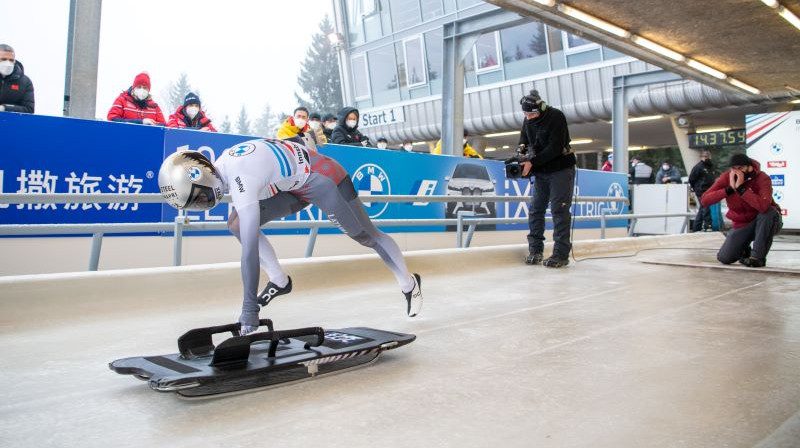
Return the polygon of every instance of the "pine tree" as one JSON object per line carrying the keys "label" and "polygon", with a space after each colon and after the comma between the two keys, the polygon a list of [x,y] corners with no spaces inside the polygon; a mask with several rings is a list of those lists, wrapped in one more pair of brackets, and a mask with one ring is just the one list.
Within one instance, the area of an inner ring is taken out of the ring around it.
{"label": "pine tree", "polygon": [[307,52],[306,57],[302,64],[298,82],[303,94],[294,93],[299,104],[322,114],[329,112],[335,114],[343,105],[337,51],[330,42],[327,36],[335,31],[326,15],[320,24],[320,31],[312,36],[312,43]]}
{"label": "pine tree", "polygon": [[276,114],[272,110],[271,105],[266,104],[260,117],[253,123],[253,129],[255,134],[262,137],[274,137],[277,129],[281,122]]}
{"label": "pine tree", "polygon": [[228,134],[232,133],[232,126],[228,115],[226,115],[225,118],[220,127],[220,132],[223,133]]}
{"label": "pine tree", "polygon": [[250,125],[247,113],[245,108],[243,104],[237,119],[237,133],[241,135],[251,135]]}
{"label": "pine tree", "polygon": [[187,94],[193,90],[188,80],[188,75],[184,72],[182,72],[177,81],[170,82],[168,86],[168,91],[165,97],[167,98],[168,104],[167,103],[169,114],[176,110],[179,106],[183,105],[184,99]]}

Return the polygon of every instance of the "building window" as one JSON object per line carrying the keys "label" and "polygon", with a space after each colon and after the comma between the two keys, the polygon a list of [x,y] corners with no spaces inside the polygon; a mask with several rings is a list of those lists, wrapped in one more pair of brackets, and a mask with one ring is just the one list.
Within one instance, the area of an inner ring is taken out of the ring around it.
{"label": "building window", "polygon": [[495,32],[480,35],[474,47],[475,60],[475,64],[477,68],[477,72],[482,72],[500,69],[501,68],[499,50],[497,42],[499,33]]}
{"label": "building window", "polygon": [[545,35],[544,25],[538,22],[533,22],[501,30],[500,35],[505,73],[505,78],[510,79],[545,72],[550,69],[547,50],[547,41]]}
{"label": "building window", "polygon": [[375,4],[374,0],[347,0],[345,5],[346,11],[346,18],[350,44],[359,44],[364,42],[364,36],[363,21],[364,17],[374,14],[375,10]]}
{"label": "building window", "polygon": [[573,67],[602,61],[601,51],[601,47],[597,44],[580,37],[567,32],[562,32],[563,39],[565,44],[565,50],[567,66]]}
{"label": "building window", "polygon": [[550,61],[551,70],[559,70],[566,67],[566,60],[564,54],[563,47],[562,34],[560,30],[549,26],[546,26],[549,49]]}
{"label": "building window", "polygon": [[628,55],[619,52],[609,48],[603,47],[603,60],[608,60],[612,59],[628,57]]}
{"label": "building window", "polygon": [[562,31],[566,45],[566,48],[571,51],[586,51],[587,49],[594,48],[598,47],[599,45],[588,40],[582,37],[569,33],[565,31]]}
{"label": "building window", "polygon": [[390,2],[391,6],[391,14],[393,29],[397,31],[411,27],[420,23],[421,19],[419,0],[393,0]]}
{"label": "building window", "polygon": [[353,79],[355,95],[356,100],[368,99],[370,96],[369,85],[369,81],[367,69],[366,58],[364,54],[361,54],[352,56],[352,61]]}
{"label": "building window", "polygon": [[424,84],[426,81],[426,73],[422,41],[421,35],[404,40],[405,54],[405,59],[406,77],[409,87],[412,87]]}
{"label": "building window", "polygon": [[422,17],[423,22],[434,19],[443,15],[444,11],[442,0],[420,0],[421,5]]}
{"label": "building window", "polygon": [[465,84],[468,89],[477,85],[476,66],[475,59],[475,51],[474,46],[465,57],[464,61],[465,79]]}
{"label": "building window", "polygon": [[399,90],[399,82],[396,69],[395,58],[394,45],[390,44],[368,52],[368,61],[370,85],[370,91],[374,105],[384,104],[400,100]]}
{"label": "building window", "polygon": [[425,43],[425,52],[427,64],[426,63],[429,83],[431,87],[431,93],[436,94],[441,93],[441,89],[443,64],[443,33],[441,28],[425,33],[424,41]]}

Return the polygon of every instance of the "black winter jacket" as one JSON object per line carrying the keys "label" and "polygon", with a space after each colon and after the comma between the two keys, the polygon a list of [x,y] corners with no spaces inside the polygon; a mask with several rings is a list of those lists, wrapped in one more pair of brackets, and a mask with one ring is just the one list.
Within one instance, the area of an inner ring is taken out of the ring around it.
{"label": "black winter jacket", "polygon": [[716,179],[716,173],[713,164],[705,165],[702,160],[694,166],[690,173],[688,181],[692,189],[698,197],[700,196],[712,186]]}
{"label": "black winter jacket", "polygon": [[0,102],[8,112],[29,113],[34,113],[35,104],[33,83],[24,73],[24,66],[16,60],[14,69],[11,74],[6,77],[0,76]]}
{"label": "black winter jacket", "polygon": [[331,134],[330,143],[344,145],[363,146],[362,142],[366,141],[369,146],[369,138],[361,133],[357,130],[358,124],[353,128],[348,127],[346,124],[346,118],[351,112],[355,112],[360,118],[360,114],[356,108],[349,107],[345,107],[338,112],[338,122]]}
{"label": "black winter jacket", "polygon": [[519,145],[525,145],[528,150],[528,159],[532,164],[532,172],[551,173],[575,166],[576,158],[569,145],[570,137],[565,116],[560,110],[549,107],[538,117],[532,120],[524,119],[519,141]]}

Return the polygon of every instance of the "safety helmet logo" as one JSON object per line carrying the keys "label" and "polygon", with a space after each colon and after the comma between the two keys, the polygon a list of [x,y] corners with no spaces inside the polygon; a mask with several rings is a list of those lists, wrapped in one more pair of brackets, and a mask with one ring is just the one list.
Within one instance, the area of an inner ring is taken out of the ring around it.
{"label": "safety helmet logo", "polygon": [[196,167],[190,167],[188,171],[189,175],[189,179],[193,182],[199,182],[202,177],[202,173],[200,169]]}

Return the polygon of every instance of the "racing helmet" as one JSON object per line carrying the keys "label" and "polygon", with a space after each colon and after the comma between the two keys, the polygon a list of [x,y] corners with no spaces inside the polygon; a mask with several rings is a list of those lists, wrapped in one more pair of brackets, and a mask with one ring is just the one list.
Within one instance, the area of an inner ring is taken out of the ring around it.
{"label": "racing helmet", "polygon": [[159,171],[158,180],[160,191],[166,202],[177,209],[186,210],[208,210],[220,203],[223,197],[223,188],[224,184],[218,172],[211,162],[202,153],[195,151],[180,151],[171,155],[164,160]]}

